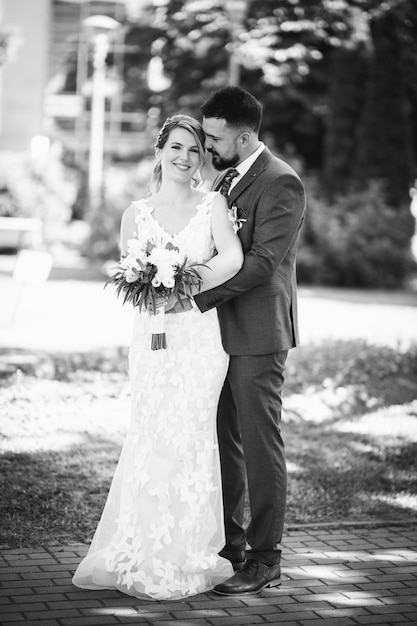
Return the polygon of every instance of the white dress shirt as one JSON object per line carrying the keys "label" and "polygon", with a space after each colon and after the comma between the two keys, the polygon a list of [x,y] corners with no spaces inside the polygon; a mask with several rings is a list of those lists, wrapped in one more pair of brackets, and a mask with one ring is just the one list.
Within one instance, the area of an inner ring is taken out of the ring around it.
{"label": "white dress shirt", "polygon": [[234,178],[231,183],[229,190],[229,195],[231,190],[241,179],[247,172],[265,148],[264,142],[260,142],[259,146],[254,153],[253,153],[238,165],[234,168],[238,171],[239,175]]}

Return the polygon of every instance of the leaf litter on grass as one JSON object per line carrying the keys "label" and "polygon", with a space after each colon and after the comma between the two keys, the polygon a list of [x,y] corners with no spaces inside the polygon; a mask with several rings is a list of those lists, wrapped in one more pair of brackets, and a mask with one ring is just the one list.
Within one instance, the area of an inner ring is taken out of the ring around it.
{"label": "leaf litter on grass", "polygon": [[[334,341],[321,345],[307,345],[290,352],[287,368],[282,426],[289,469],[287,524],[348,521],[417,520],[417,346],[405,352],[355,341]],[[0,383],[0,468],[2,497],[0,504],[1,533],[0,545],[9,547],[43,545],[64,541],[90,541],[102,510],[130,417],[130,396],[127,369],[127,349],[83,354],[41,354],[38,369],[32,359]]]}

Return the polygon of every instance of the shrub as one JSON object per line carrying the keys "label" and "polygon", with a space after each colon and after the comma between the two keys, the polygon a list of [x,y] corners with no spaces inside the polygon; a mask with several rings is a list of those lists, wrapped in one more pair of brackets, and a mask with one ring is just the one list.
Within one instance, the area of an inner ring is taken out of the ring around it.
{"label": "shrub", "polygon": [[363,191],[353,191],[335,198],[331,205],[317,192],[317,186],[311,180],[307,185],[308,207],[305,226],[302,235],[298,259],[298,272],[300,283],[355,287],[396,288],[402,287],[406,279],[415,268],[412,258],[410,244],[414,229],[414,221],[408,206],[394,209],[387,204],[382,184],[372,180]]}
{"label": "shrub", "polygon": [[120,254],[119,248],[120,230],[120,224],[123,211],[129,206],[132,201],[145,197],[147,193],[147,187],[154,164],[153,160],[145,158],[137,164],[113,164],[105,169],[105,180],[104,199],[99,212],[95,215],[85,215],[91,226],[91,236],[83,252],[87,257],[105,260],[118,259]]}
{"label": "shrub", "polygon": [[71,207],[76,195],[78,181],[74,173],[63,165],[58,154],[52,153],[42,167],[36,164],[28,153],[6,152],[0,152],[0,216],[9,217],[19,217],[40,218],[44,224],[44,238],[46,244],[53,244],[59,239],[58,232],[63,230],[71,215]]}

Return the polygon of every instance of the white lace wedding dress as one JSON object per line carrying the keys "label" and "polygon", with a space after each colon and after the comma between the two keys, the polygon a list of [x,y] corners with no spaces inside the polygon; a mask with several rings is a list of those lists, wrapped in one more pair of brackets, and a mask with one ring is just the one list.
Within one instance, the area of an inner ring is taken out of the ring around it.
{"label": "white lace wedding dress", "polygon": [[[225,543],[224,535],[220,469],[216,433],[216,407],[228,364],[228,357],[222,347],[216,310],[212,310],[203,314],[195,307],[189,311],[165,315],[167,349],[151,350],[151,321],[148,313],[136,313],[132,343],[129,355],[133,415],[103,513],[87,555],[77,568],[72,582],[78,587],[89,589],[116,589],[138,598],[159,600],[178,599],[206,591],[233,575],[232,564],[217,555]],[[214,249],[211,233],[212,192],[203,197],[192,220],[176,235],[168,234],[152,216],[153,209],[146,199],[134,203],[138,237],[172,242],[187,254],[190,261],[203,262],[213,255]]]}

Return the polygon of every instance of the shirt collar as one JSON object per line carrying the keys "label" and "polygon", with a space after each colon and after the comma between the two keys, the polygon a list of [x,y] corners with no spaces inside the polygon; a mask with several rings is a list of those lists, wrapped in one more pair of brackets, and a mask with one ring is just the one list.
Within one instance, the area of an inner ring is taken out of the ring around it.
{"label": "shirt collar", "polygon": [[259,146],[254,153],[253,153],[238,165],[234,168],[239,172],[239,179],[244,176],[265,148],[264,142],[260,142]]}

